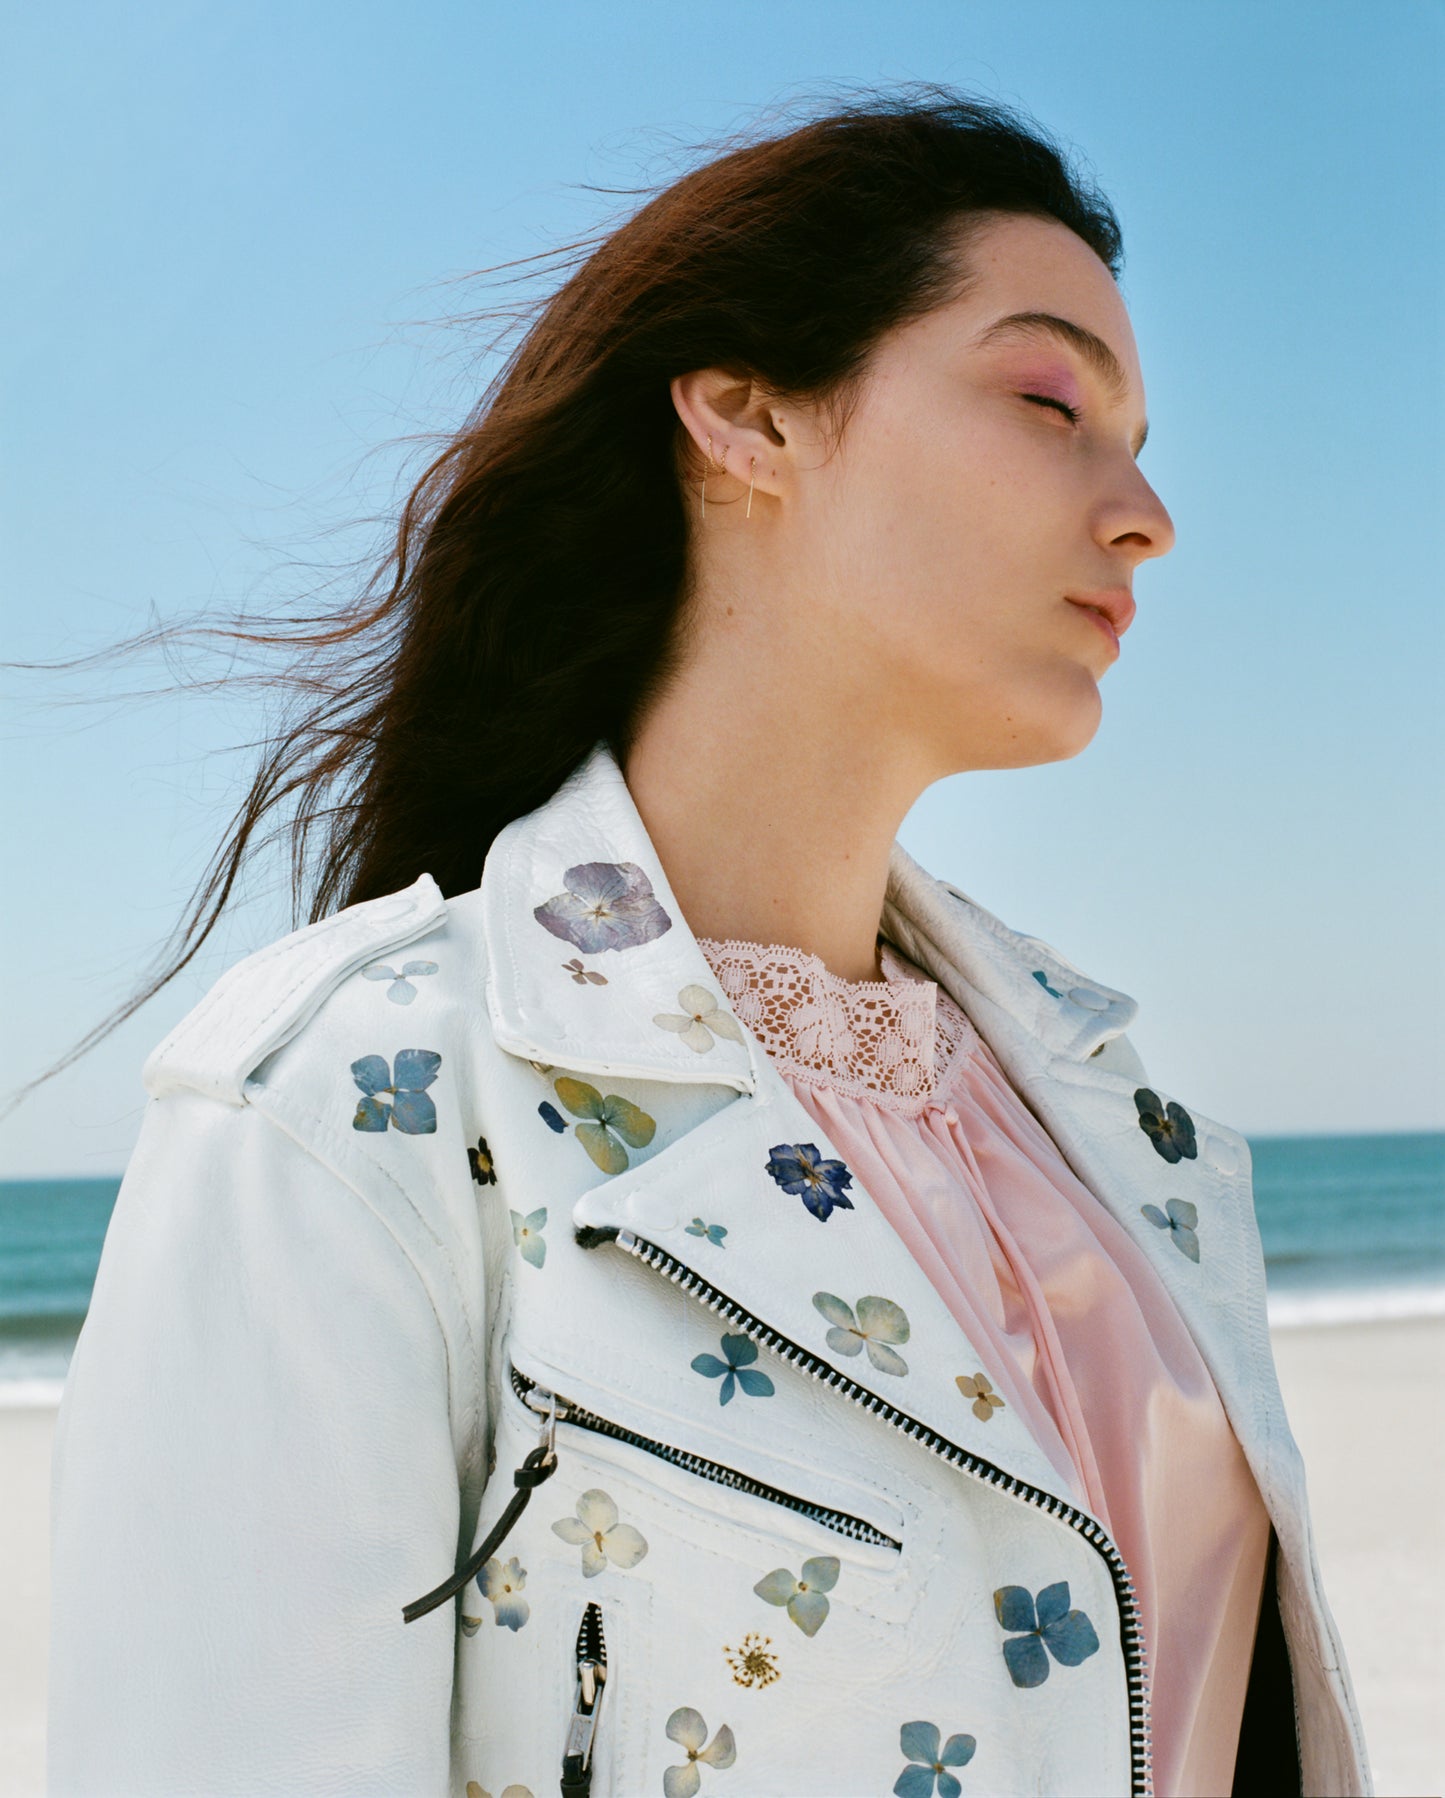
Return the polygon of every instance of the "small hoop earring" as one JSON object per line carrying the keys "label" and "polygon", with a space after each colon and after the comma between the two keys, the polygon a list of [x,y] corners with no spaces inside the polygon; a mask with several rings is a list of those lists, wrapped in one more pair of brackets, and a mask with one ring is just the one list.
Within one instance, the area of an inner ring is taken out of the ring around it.
{"label": "small hoop earring", "polygon": [[747,509],[744,517],[750,518],[754,475],[756,458],[755,456],[750,459],[750,480]]}

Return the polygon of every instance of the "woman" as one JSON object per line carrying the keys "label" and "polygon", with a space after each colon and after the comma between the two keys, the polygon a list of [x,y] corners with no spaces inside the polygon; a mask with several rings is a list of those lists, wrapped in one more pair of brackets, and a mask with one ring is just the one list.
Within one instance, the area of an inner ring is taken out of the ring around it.
{"label": "woman", "polygon": [[917,866],[893,834],[921,791],[947,774],[1070,758],[1091,741],[1142,563],[1170,549],[1172,522],[1136,461],[1147,425],[1113,216],[1042,136],[1000,109],[936,91],[864,101],[721,156],[663,191],[582,263],[406,507],[384,594],[300,638],[315,704],[264,766],[190,929],[204,936],[258,819],[289,792],[326,840],[312,924],[235,967],[146,1063],[150,1101],[67,1384],[56,1445],[50,1762],[53,1793],[774,1794],[1369,1792],[1359,1716],[1314,1557],[1303,1473],[1274,1380],[1246,1144],[1147,1074],[1125,1035],[1136,1004]]}

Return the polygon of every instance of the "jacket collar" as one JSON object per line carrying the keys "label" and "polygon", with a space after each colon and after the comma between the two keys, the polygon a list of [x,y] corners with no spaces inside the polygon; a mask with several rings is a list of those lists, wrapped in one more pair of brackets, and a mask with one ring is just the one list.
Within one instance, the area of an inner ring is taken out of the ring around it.
{"label": "jacket collar", "polygon": [[[912,1414],[954,1443],[1075,1504],[1083,1502],[1075,1483],[1055,1470],[1012,1411],[977,1426],[959,1400],[954,1375],[993,1371],[949,1314],[923,1272],[859,1183],[846,1230],[821,1228],[798,1206],[790,1209],[802,1241],[784,1250],[776,1239],[778,1186],[761,1169],[778,1146],[805,1142],[837,1155],[741,1020],[735,1038],[722,1029],[700,1053],[656,1018],[699,1004],[689,985],[726,1012],[711,967],[691,932],[611,752],[600,742],[551,799],[498,834],[484,867],[481,922],[489,946],[488,1012],[499,1046],[537,1062],[597,1073],[734,1087],[751,1102],[704,1104],[705,1120],[577,1197],[570,1218],[584,1247],[634,1234],[659,1245],[699,1278],[712,1277],[698,1240],[683,1227],[699,1205],[730,1227],[726,1298],[796,1343],[818,1322],[790,1269],[805,1264],[831,1292],[870,1288],[898,1301],[914,1324],[914,1342],[936,1344],[910,1384]],[[931,876],[894,842],[881,924],[885,935],[958,1002],[1073,1169],[1154,1265],[1202,1352],[1273,1516],[1288,1516],[1300,1480],[1269,1351],[1263,1261],[1250,1198],[1249,1151],[1242,1136],[1194,1112],[1200,1151],[1177,1180],[1140,1126],[1135,1078],[1089,1058],[1100,1044],[1124,1031],[1138,1010],[1132,997],[1086,976],[1040,940],[1012,930],[966,894]],[[1179,1254],[1146,1215],[1176,1195],[1196,1203],[1206,1252],[1200,1265]],[[548,1307],[537,1321],[532,1353],[546,1359],[570,1329],[580,1332],[571,1366],[609,1325],[580,1302],[569,1318]],[[850,1375],[892,1403],[892,1383],[859,1365]]]}
{"label": "jacket collar", "polygon": [[[690,1008],[683,989],[702,986],[723,1011],[731,1010],[680,907],[611,749],[601,740],[551,798],[498,833],[486,860],[481,898],[489,965],[488,1008],[499,1046],[532,1059],[618,1075],[726,1085],[756,1093],[764,1050],[743,1026],[737,1039],[719,1033],[705,1056],[688,1046],[679,1030],[658,1025],[658,1015],[683,1016]],[[1134,998],[1084,974],[1045,943],[1010,928],[968,895],[928,873],[894,840],[881,922],[883,934],[951,995],[988,1041],[995,1014],[1032,1037],[1045,1054],[1081,1059],[1128,1028],[1138,1010]],[[624,953],[628,978],[611,978]]]}

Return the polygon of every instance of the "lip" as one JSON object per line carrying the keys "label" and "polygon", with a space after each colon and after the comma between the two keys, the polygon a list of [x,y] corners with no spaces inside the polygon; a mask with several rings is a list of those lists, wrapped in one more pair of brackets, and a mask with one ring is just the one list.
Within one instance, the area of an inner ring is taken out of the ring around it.
{"label": "lip", "polygon": [[1137,611],[1136,603],[1128,590],[1123,588],[1114,588],[1064,596],[1072,603],[1084,610],[1088,611],[1118,650],[1122,636],[1129,627]]}

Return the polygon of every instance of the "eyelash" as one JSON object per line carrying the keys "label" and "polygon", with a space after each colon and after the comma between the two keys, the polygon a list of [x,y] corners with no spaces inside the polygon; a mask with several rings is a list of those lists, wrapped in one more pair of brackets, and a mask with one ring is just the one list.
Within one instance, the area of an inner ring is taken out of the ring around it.
{"label": "eyelash", "polygon": [[1077,423],[1081,415],[1079,411],[1054,397],[1025,393],[1020,396],[1037,404],[1057,408],[1068,417],[1071,423]]}

